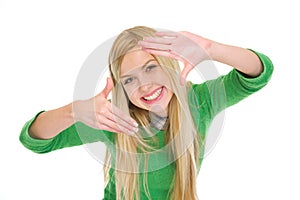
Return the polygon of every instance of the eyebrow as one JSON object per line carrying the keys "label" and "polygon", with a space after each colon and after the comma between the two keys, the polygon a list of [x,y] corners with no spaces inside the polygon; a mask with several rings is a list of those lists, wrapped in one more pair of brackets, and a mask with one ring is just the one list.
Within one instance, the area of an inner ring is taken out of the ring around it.
{"label": "eyebrow", "polygon": [[[157,61],[155,59],[151,59],[147,61],[147,63],[146,61],[142,67],[143,70],[147,65],[149,63],[153,61]],[[131,74],[127,74],[120,77],[122,78],[126,77],[131,76]]]}

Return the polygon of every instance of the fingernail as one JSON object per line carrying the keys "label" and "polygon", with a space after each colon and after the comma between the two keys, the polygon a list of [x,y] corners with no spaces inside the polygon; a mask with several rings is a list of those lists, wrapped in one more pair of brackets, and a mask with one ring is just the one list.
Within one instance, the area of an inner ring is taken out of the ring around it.
{"label": "fingernail", "polygon": [[180,81],[181,85],[184,85],[186,80],[185,79],[184,77],[180,76]]}
{"label": "fingernail", "polygon": [[130,130],[127,131],[127,134],[131,136],[135,136],[136,134],[139,130],[138,128],[134,128],[132,131]]}
{"label": "fingernail", "polygon": [[130,131],[137,132],[138,130],[138,128],[136,127],[130,127]]}
{"label": "fingernail", "polygon": [[140,130],[139,129],[138,127],[134,129],[135,134],[136,133]]}
{"label": "fingernail", "polygon": [[129,135],[133,135],[136,134],[132,131],[128,130],[127,133]]}
{"label": "fingernail", "polygon": [[138,127],[138,123],[135,121],[134,120],[133,125],[136,127]]}

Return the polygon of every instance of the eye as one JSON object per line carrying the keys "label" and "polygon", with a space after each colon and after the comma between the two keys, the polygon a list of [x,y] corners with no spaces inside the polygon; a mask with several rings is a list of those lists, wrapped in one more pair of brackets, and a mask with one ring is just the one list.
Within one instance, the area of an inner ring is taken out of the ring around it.
{"label": "eye", "polygon": [[150,65],[146,67],[145,71],[148,72],[157,67],[157,65],[153,65],[155,64],[151,65]]}
{"label": "eye", "polygon": [[125,79],[124,84],[125,85],[131,83],[133,81],[133,77],[128,77],[130,78]]}

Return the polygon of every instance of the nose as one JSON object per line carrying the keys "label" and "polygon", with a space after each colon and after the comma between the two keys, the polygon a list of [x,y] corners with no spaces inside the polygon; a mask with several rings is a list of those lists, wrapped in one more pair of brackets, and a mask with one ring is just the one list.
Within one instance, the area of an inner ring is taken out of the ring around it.
{"label": "nose", "polygon": [[151,89],[153,84],[151,83],[153,82],[149,82],[147,83],[141,84],[139,88],[140,91],[143,92],[147,92]]}
{"label": "nose", "polygon": [[150,77],[146,76],[145,75],[141,73],[141,75],[140,73],[137,77],[138,83],[138,87],[141,92],[148,92],[151,88],[153,85],[153,80],[150,79],[154,77]]}

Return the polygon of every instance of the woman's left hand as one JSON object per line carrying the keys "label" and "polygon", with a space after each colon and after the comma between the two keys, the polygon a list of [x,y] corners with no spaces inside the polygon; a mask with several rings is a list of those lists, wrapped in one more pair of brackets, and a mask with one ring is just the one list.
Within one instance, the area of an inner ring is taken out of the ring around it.
{"label": "woman's left hand", "polygon": [[209,51],[212,41],[204,38],[200,36],[187,32],[171,32],[156,32],[157,37],[149,37],[145,38],[139,43],[142,47],[143,50],[149,53],[154,54],[160,56],[168,57],[180,61],[185,65],[181,73],[181,84],[185,83],[186,78],[191,70],[198,64],[203,61],[210,59]]}

